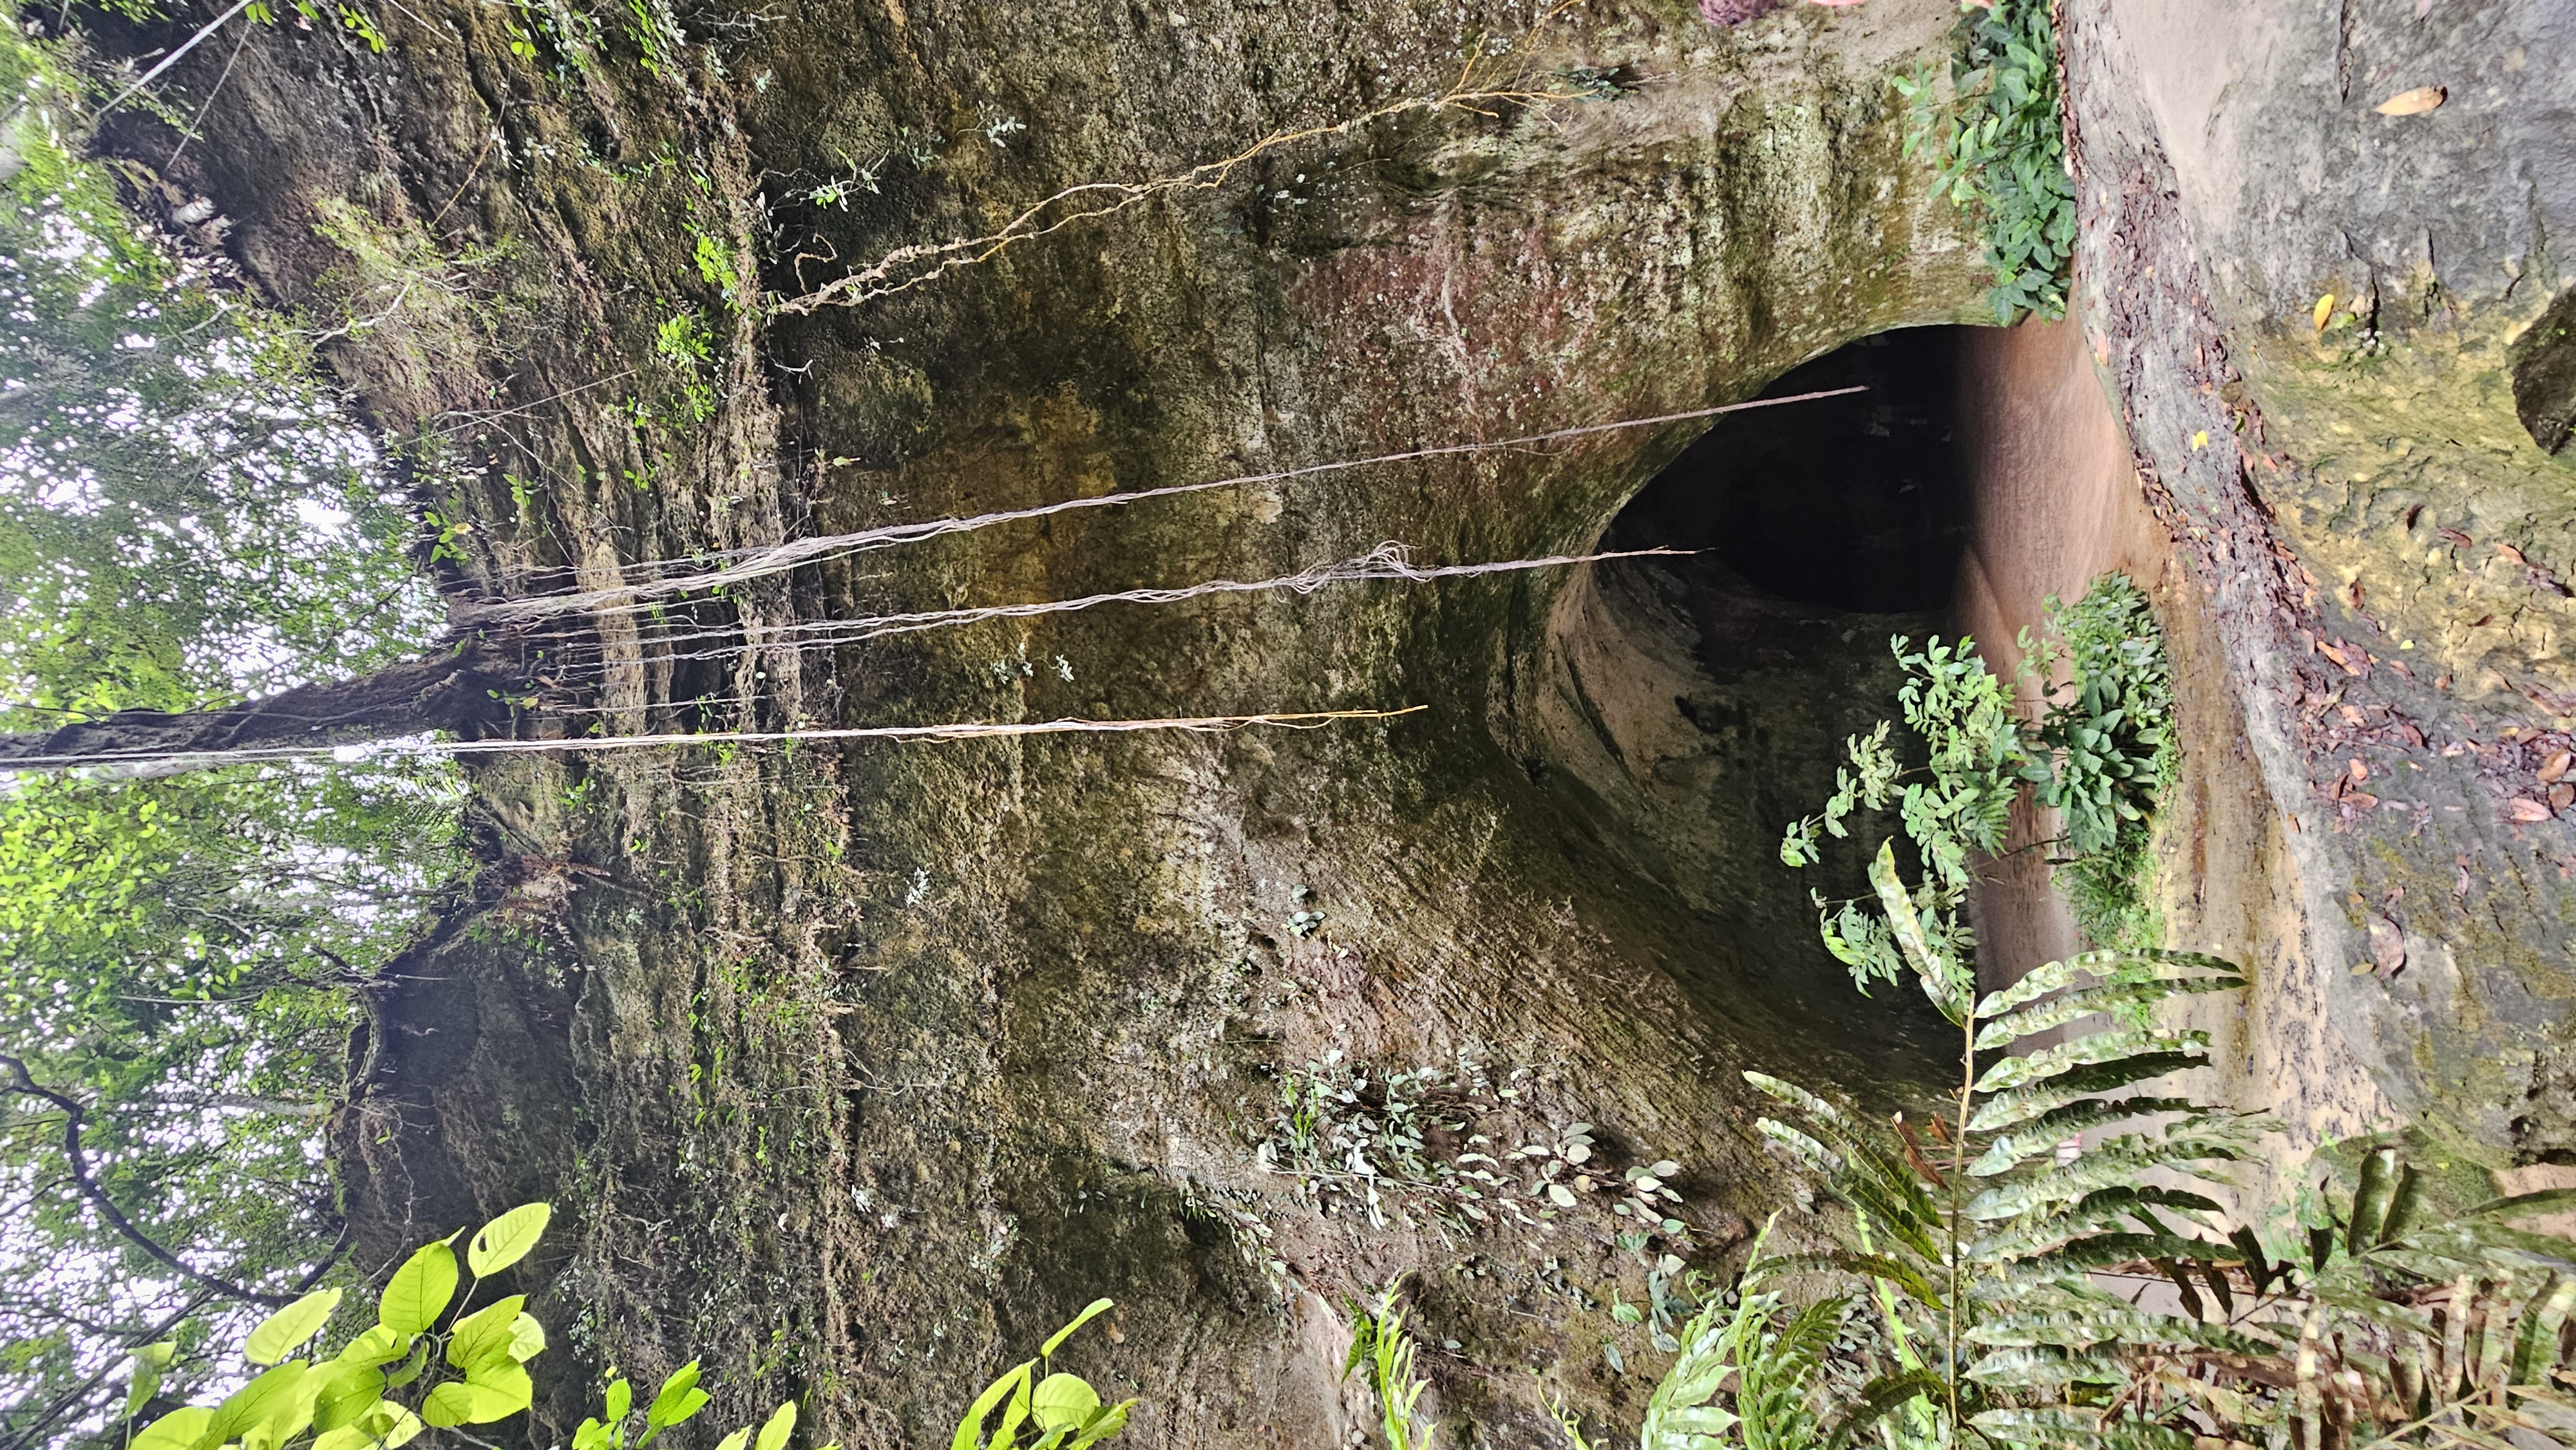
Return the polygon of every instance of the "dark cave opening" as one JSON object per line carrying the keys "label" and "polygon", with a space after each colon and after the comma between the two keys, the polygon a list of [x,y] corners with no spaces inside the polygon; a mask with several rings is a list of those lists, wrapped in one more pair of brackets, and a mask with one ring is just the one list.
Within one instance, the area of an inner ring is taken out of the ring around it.
{"label": "dark cave opening", "polygon": [[1956,407],[1963,328],[1925,326],[1866,337],[1787,373],[1759,394],[1768,399],[1857,386],[1867,391],[1724,416],[1633,497],[1609,531],[1607,548],[1665,546],[1708,550],[1750,586],[1785,600],[1861,614],[1941,610],[1949,599],[1970,527],[1970,480]]}
{"label": "dark cave opening", "polygon": [[1553,764],[1574,779],[1597,846],[1684,911],[1670,923],[1668,968],[1702,1012],[1740,1022],[1756,1011],[1853,1085],[1909,1079],[1937,1063],[1938,1022],[1912,993],[1863,999],[1819,939],[1811,890],[1836,899],[1868,893],[1862,838],[1873,848],[1894,821],[1860,821],[1854,839],[1828,841],[1821,864],[1795,871],[1778,858],[1782,829],[1819,808],[1833,790],[1845,740],[1901,713],[1891,637],[1949,633],[1949,612],[1972,522],[1972,478],[1959,399],[1965,328],[1910,329],[1864,339],[1789,372],[1762,393],[1773,398],[1857,385],[1858,394],[1727,415],[1641,488],[1605,531],[1604,548],[1688,548],[1690,557],[1623,560],[1598,566],[1560,611],[1553,637],[1563,708],[1555,717]]}

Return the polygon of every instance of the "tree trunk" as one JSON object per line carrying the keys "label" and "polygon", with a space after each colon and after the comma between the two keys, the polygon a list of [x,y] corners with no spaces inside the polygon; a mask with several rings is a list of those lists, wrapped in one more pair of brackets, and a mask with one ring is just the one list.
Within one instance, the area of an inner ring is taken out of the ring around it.
{"label": "tree trunk", "polygon": [[195,712],[126,711],[46,732],[0,735],[0,770],[43,770],[116,765],[147,775],[219,765],[250,752],[313,750],[439,731],[470,734],[508,715],[496,692],[522,684],[521,677],[479,647],[471,647],[396,664],[353,679],[307,685],[235,705]]}

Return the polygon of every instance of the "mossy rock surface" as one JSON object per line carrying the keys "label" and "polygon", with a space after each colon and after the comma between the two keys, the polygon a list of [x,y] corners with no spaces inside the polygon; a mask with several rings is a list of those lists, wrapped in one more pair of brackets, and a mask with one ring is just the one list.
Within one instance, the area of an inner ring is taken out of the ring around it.
{"label": "mossy rock surface", "polygon": [[[1552,1444],[1541,1396],[1562,1391],[1592,1429],[1634,1423],[1656,1355],[1607,1305],[1644,1295],[1643,1269],[1596,1200],[1528,1230],[1325,1213],[1254,1162],[1280,1071],[1331,1052],[1390,1069],[1475,1059],[1512,1086],[1477,1122],[1496,1145],[1595,1124],[1607,1166],[1678,1159],[1692,1262],[1713,1268],[1787,1189],[1737,1072],[1760,1066],[1891,1106],[1933,1079],[1945,1041],[1917,1003],[1855,999],[1770,845],[1830,784],[1834,743],[1884,712],[1887,634],[1937,621],[1800,608],[1664,563],[1138,605],[798,652],[782,643],[814,620],[1287,574],[1399,541],[1433,565],[1584,551],[1703,423],[1239,485],[852,555],[661,614],[604,614],[530,645],[583,678],[527,730],[759,729],[1426,707],[1325,728],[524,758],[474,769],[486,889],[371,1000],[359,1100],[334,1135],[367,1260],[534,1195],[558,1202],[560,1255],[523,1269],[562,1343],[644,1379],[703,1353],[729,1423],[796,1392],[819,1440],[916,1445],[1095,1293],[1122,1303],[1067,1359],[1139,1406],[1134,1442],[1342,1446],[1366,1415],[1340,1380],[1339,1298],[1410,1270],[1442,1416],[1478,1444]],[[386,55],[322,27],[187,61],[177,87],[200,100],[233,68],[193,147],[139,119],[108,139],[221,216],[203,227],[263,290],[331,326],[330,359],[374,420],[413,444],[422,495],[477,521],[453,597],[525,596],[802,537],[1689,411],[1739,399],[1855,337],[1986,316],[1967,226],[1906,157],[1891,77],[1941,60],[1951,7],[1929,0],[1783,9],[1722,29],[1679,0],[1552,12],[1532,37],[1529,5],[1002,5],[900,0],[614,16],[585,42],[552,9],[410,0],[380,16]],[[2247,53],[2298,60],[2212,100],[2169,58],[2141,68],[2128,5],[2069,0],[2095,354],[2209,600],[2211,718],[2243,718],[2297,898],[2289,963],[2256,962],[2264,1011],[2311,1013],[2344,1067],[2496,1158],[2574,1147],[2553,1062],[2566,974],[2563,821],[2513,828],[2497,814],[2539,759],[2496,722],[2565,689],[2564,603],[2494,561],[2566,575],[2569,471],[2522,424],[2556,406],[2541,225],[2576,235],[2546,187],[2525,233],[2506,223],[2505,156],[2546,139],[2462,81],[2452,103],[2501,127],[2400,172],[2336,169],[2385,152],[2376,51],[2324,102],[2314,37]],[[987,235],[1064,189],[1180,176],[1273,134],[1312,129],[1223,172],[943,269],[859,308],[779,306],[901,250]],[[2418,771],[2432,823],[2315,792],[2351,750],[2340,705],[2364,715],[2373,770]],[[2303,320],[2318,290],[2372,297],[2385,353],[2349,359]],[[2342,976],[2370,912],[2402,917],[2415,964],[2389,982]],[[2571,53],[2539,4],[2478,7],[2515,40],[2533,77]],[[2488,210],[2413,272],[2401,191],[2422,211]],[[1464,84],[1580,96],[1403,108]],[[2313,166],[2255,167],[2266,136],[2315,147]],[[2430,23],[2470,57],[2475,22],[2444,0]],[[588,1408],[565,1384],[540,1409],[558,1436]],[[2444,755],[2446,710],[2472,720],[2475,749]],[[2303,638],[2370,657],[2332,677]],[[2233,126],[2178,143],[2203,101]]]}

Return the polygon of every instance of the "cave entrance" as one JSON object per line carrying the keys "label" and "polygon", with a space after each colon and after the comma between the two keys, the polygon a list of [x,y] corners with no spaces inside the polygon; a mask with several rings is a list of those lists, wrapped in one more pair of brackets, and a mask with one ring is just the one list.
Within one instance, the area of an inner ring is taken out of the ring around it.
{"label": "cave entrance", "polygon": [[1693,549],[1690,557],[1625,560],[1598,566],[1559,608],[1552,632],[1559,708],[1545,710],[1553,756],[1601,851],[1648,880],[1686,911],[1657,919],[1658,954],[1700,1010],[1738,1022],[1755,1013],[1858,1080],[1885,1083],[1908,1057],[1929,1066],[1939,1051],[1938,1020],[1913,992],[1857,999],[1844,968],[1821,947],[1809,891],[1853,897],[1869,890],[1857,844],[1831,841],[1822,865],[1793,871],[1777,857],[1782,829],[1820,806],[1833,789],[1842,740],[1898,713],[1891,636],[1944,632],[1972,521],[1972,479],[1958,402],[1966,329],[1941,327],[1874,335],[1797,368],[1764,390],[1766,398],[1855,386],[1866,392],[1726,416],[1643,486],[1608,525],[1603,547]]}
{"label": "cave entrance", "polygon": [[1907,613],[1946,608],[1971,525],[1969,472],[1957,406],[1964,328],[1926,326],[1867,337],[1792,370],[1758,395],[1770,399],[1855,386],[1867,391],[1723,417],[1634,496],[1610,529],[1611,548],[1664,546],[1707,550],[1752,589],[1794,602],[1854,613]]}

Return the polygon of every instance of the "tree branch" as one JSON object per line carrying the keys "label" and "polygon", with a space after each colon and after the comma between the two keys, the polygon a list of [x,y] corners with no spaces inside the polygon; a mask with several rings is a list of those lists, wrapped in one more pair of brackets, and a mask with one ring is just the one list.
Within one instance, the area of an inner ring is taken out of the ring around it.
{"label": "tree branch", "polygon": [[90,1170],[82,1142],[84,1110],[76,1099],[36,1083],[19,1057],[0,1052],[0,1066],[7,1070],[12,1080],[0,1086],[50,1102],[64,1113],[63,1146],[73,1182],[82,1194],[121,1235],[160,1262],[203,1287],[241,1302],[282,1307],[296,1296],[263,1293],[196,1270],[140,1230],[108,1197]]}

